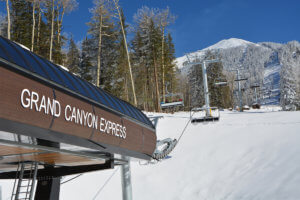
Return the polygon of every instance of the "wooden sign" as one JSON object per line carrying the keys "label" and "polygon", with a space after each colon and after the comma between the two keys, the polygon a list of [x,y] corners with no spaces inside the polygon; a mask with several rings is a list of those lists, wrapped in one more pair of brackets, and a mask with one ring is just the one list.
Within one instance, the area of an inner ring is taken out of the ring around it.
{"label": "wooden sign", "polygon": [[[155,130],[148,126],[137,123],[129,117],[116,112],[111,112],[100,105],[96,105],[77,97],[62,90],[23,75],[10,68],[0,66],[0,131],[10,131],[13,133],[30,136],[60,143],[67,143],[72,145],[83,146],[87,143],[92,143],[99,146],[104,152],[121,154],[139,158],[150,158],[156,146],[156,137]],[[9,126],[3,122],[11,122],[14,126]],[[21,130],[16,126],[29,127]]]}

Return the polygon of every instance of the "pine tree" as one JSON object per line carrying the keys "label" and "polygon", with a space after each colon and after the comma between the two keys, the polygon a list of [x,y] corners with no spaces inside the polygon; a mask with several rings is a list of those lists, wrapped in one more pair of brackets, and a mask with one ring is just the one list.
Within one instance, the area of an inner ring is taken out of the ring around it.
{"label": "pine tree", "polygon": [[124,42],[123,44],[124,44],[126,52],[129,72],[130,78],[132,89],[133,97],[133,101],[135,106],[138,106],[135,87],[133,76],[131,63],[130,54],[128,48],[127,40],[126,36],[125,25],[123,23],[123,13],[119,6],[119,0],[113,0],[115,7],[116,8],[120,23],[122,33]]}
{"label": "pine tree", "polygon": [[111,92],[113,87],[113,74],[115,70],[116,64],[116,48],[115,25],[111,17],[110,10],[110,6],[109,1],[103,0],[99,0],[94,2],[94,7],[91,11],[93,15],[91,21],[88,23],[89,29],[88,33],[92,42],[90,43],[92,56],[92,63],[94,67],[92,71],[93,79],[95,84]]}
{"label": "pine tree", "polygon": [[124,43],[125,43],[122,30],[121,29],[121,25],[125,26],[123,28],[125,32],[125,34],[127,34],[126,29],[128,27],[125,23],[125,19],[122,9],[121,11],[120,10],[121,14],[122,23],[119,22],[119,31],[117,35],[117,47],[116,51],[117,57],[116,70],[114,74],[114,78],[115,82],[112,93],[117,96],[129,102],[129,101],[134,102],[134,100],[130,98],[129,99],[129,95],[128,84],[130,79],[128,71],[128,65],[126,48]]}
{"label": "pine tree", "polygon": [[160,111],[160,101],[163,100],[165,84],[165,79],[168,82],[173,82],[171,87],[175,86],[174,82],[176,82],[175,73],[175,67],[173,64],[174,48],[171,37],[165,37],[161,28],[160,13],[162,12],[158,9],[151,9],[147,7],[139,9],[135,16],[136,28],[135,36],[132,42],[133,55],[134,55],[135,68],[138,78],[136,82],[137,93],[143,101],[142,102],[144,109],[152,111]]}
{"label": "pine tree", "polygon": [[92,81],[91,68],[93,67],[91,62],[91,58],[89,54],[90,53],[89,44],[90,41],[86,38],[85,39],[82,43],[81,57],[80,62],[80,77],[90,82]]}
{"label": "pine tree", "polygon": [[69,42],[69,47],[67,55],[67,67],[70,71],[71,72],[79,75],[80,73],[80,55],[79,50],[76,45],[72,37]]}
{"label": "pine tree", "polygon": [[11,39],[29,48],[31,47],[31,33],[32,33],[30,24],[32,24],[32,6],[30,2],[25,0],[18,0],[16,1],[11,1],[11,15],[12,19],[11,30]]}
{"label": "pine tree", "polygon": [[165,77],[165,81],[169,83],[170,87],[169,89],[171,93],[175,93],[179,92],[177,85],[178,81],[176,76],[177,76],[179,72],[177,70],[176,66],[174,62],[176,58],[175,55],[175,49],[172,37],[170,33],[168,33],[166,38],[165,41],[166,41],[165,48],[165,56],[164,54],[165,62],[165,72],[164,70]]}
{"label": "pine tree", "polygon": [[4,37],[8,38],[7,31],[8,28],[6,27],[8,26],[7,17],[6,15],[0,15],[0,35]]}
{"label": "pine tree", "polygon": [[48,59],[51,57],[51,59],[54,63],[61,64],[63,63],[63,55],[61,49],[63,42],[58,43],[55,39],[56,37],[57,39],[58,31],[57,20],[58,16],[58,12],[56,4],[57,3],[59,2],[52,0],[50,1],[46,1],[43,5],[45,9],[44,17],[45,21],[41,25],[41,33],[40,38],[39,40],[44,42],[40,42],[40,47],[39,54]]}

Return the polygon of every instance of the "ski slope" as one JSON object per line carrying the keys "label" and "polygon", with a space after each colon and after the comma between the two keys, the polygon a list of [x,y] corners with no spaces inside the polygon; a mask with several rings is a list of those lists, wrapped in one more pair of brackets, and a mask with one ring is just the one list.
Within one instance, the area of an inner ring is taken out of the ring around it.
{"label": "ski slope", "polygon": [[[138,200],[218,200],[222,199],[235,200],[261,199],[284,200],[295,200],[300,199],[300,112],[279,112],[274,108],[268,109],[247,111],[243,113],[225,111],[221,112],[221,121],[208,124],[190,125],[174,150],[171,154],[171,158],[155,164],[142,165],[136,161],[131,161],[133,194],[133,199]],[[60,195],[62,200],[91,200],[112,174],[116,172],[95,199],[111,199],[115,200],[122,199],[120,173],[119,166],[115,169],[85,174],[74,180],[62,185]],[[178,138],[189,119],[189,113],[182,112],[174,114],[151,114],[165,116],[158,122],[158,138],[163,139],[167,137]],[[1,182],[3,195],[5,200],[9,197],[11,192],[12,182]],[[63,178],[66,180],[74,176]]]}

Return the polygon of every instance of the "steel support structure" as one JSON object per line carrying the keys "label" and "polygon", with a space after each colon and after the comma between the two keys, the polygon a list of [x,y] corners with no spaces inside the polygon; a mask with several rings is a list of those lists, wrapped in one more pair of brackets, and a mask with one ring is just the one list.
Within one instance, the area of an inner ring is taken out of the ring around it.
{"label": "steel support structure", "polygon": [[[208,86],[207,73],[207,66],[205,65],[212,63],[220,62],[221,61],[217,59],[213,59],[211,60],[205,60],[201,62],[191,62],[188,64],[192,65],[196,65],[200,64],[202,68],[203,80],[204,89],[205,107],[206,113],[206,117],[211,117],[210,106],[209,90]],[[189,61],[189,58],[188,59]]]}
{"label": "steel support structure", "polygon": [[210,116],[210,109],[209,111],[210,105],[209,92],[208,85],[207,76],[206,65],[206,61],[203,61],[203,64],[201,65],[202,67],[203,78],[204,92],[205,102],[206,112],[206,116]]}
{"label": "steel support structure", "polygon": [[132,200],[132,189],[131,178],[130,163],[129,158],[125,156],[122,156],[123,161],[124,160],[127,160],[128,162],[122,165],[121,168],[121,172],[122,190],[122,194],[123,200]]}
{"label": "steel support structure", "polygon": [[243,112],[243,104],[242,93],[241,86],[240,82],[243,81],[247,80],[247,78],[241,78],[240,73],[240,69],[236,69],[232,70],[229,71],[235,71],[236,73],[236,80],[234,80],[238,82],[238,89],[239,105],[239,112]]}
{"label": "steel support structure", "polygon": [[239,111],[242,112],[243,112],[243,103],[242,94],[240,80],[241,82],[240,77],[240,73],[239,69],[235,70],[237,71],[237,78],[238,84],[239,98],[239,103],[240,107],[239,105]]}

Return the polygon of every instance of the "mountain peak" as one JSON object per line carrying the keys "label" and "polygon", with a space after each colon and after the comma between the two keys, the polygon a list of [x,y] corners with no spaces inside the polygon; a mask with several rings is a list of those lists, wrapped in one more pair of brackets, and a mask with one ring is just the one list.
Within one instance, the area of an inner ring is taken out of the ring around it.
{"label": "mountain peak", "polygon": [[205,50],[222,49],[232,48],[240,46],[246,46],[252,44],[252,45],[256,45],[257,44],[248,41],[236,38],[229,38],[231,39],[226,39],[222,40],[215,44],[204,49]]}

